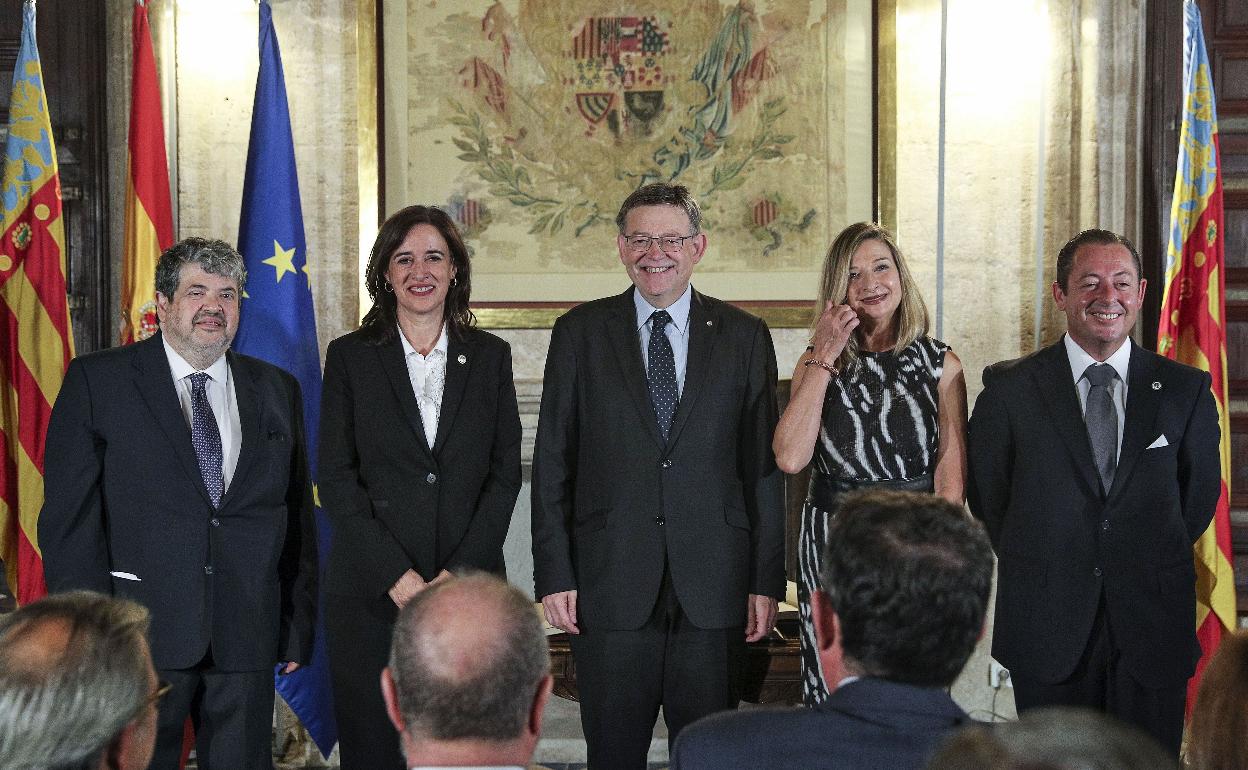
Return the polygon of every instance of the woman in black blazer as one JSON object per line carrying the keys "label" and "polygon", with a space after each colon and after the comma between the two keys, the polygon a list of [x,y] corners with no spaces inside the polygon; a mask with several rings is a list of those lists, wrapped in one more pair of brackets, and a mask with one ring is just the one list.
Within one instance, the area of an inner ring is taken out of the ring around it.
{"label": "woman in black blazer", "polygon": [[392,627],[399,608],[426,587],[465,569],[504,573],[502,548],[521,483],[520,454],[521,432],[508,343],[477,328],[469,307],[470,267],[467,250],[452,220],[438,208],[411,205],[388,218],[377,236],[365,274],[372,305],[358,330],[332,341],[327,351],[320,429],[320,498],[332,524],[333,538],[325,578],[327,639],[343,770],[406,768],[382,699],[378,678],[388,658]]}

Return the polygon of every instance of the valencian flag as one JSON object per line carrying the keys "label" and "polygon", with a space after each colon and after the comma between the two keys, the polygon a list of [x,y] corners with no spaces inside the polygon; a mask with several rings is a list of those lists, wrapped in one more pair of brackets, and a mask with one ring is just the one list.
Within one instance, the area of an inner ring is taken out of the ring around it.
{"label": "valencian flag", "polygon": [[[298,378],[302,390],[309,462],[313,479],[317,479],[317,441],[321,392],[321,369],[291,127],[280,52],[268,2],[259,5],[259,67],[243,191],[238,246],[246,262],[248,277],[234,349],[281,366]],[[303,723],[325,757],[330,754],[337,740],[322,623],[318,623],[311,662],[294,673],[276,678],[276,688]],[[330,527],[318,503],[317,516],[320,564],[326,564]]]}
{"label": "valencian flag", "polygon": [[126,344],[149,337],[156,332],[154,273],[159,254],[173,244],[172,213],[159,88],[145,0],[135,0],[132,25],[133,53],[132,96],[128,148],[129,157],[125,209],[121,300],[123,320],[120,342]]}
{"label": "valencian flag", "polygon": [[1203,654],[1188,689],[1189,712],[1204,668],[1219,644],[1224,630],[1236,628],[1236,598],[1232,571],[1229,517],[1230,481],[1230,438],[1227,391],[1222,188],[1214,94],[1198,8],[1193,0],[1186,0],[1184,47],[1184,108],[1166,262],[1165,285],[1158,335],[1159,353],[1209,372],[1220,419],[1221,435],[1221,492],[1211,524],[1194,546],[1197,571],[1197,632]]}
{"label": "valencian flag", "polygon": [[0,230],[0,558],[4,560],[8,582],[20,605],[30,602],[47,593],[37,541],[37,516],[43,502],[44,443],[49,416],[73,352],[66,284],[66,267],[59,176],[36,39],[35,0],[25,0],[23,11],[23,31],[15,67],[9,107],[10,119],[0,191],[4,218]]}

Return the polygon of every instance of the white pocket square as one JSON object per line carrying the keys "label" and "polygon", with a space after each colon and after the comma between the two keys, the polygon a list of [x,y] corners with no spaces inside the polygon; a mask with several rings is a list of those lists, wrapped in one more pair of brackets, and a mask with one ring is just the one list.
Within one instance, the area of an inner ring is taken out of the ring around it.
{"label": "white pocket square", "polygon": [[126,580],[141,582],[141,579],[135,574],[127,572],[111,571],[110,575],[114,577]]}
{"label": "white pocket square", "polygon": [[1161,448],[1170,445],[1164,434],[1160,434],[1147,448],[1148,449]]}

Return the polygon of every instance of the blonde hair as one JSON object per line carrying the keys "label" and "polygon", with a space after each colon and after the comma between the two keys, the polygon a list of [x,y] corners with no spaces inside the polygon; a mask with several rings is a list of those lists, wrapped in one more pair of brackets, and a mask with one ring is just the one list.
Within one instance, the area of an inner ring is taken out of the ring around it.
{"label": "blonde hair", "polygon": [[[811,328],[812,340],[815,326],[829,300],[842,305],[847,299],[850,268],[854,254],[865,242],[873,240],[883,243],[890,251],[899,274],[902,296],[893,321],[894,351],[900,351],[928,332],[929,318],[925,303],[892,234],[876,223],[860,222],[846,227],[833,241],[824,260],[818,298],[816,302]],[[850,338],[834,365],[843,372],[852,371],[858,364],[861,332],[856,331]]]}

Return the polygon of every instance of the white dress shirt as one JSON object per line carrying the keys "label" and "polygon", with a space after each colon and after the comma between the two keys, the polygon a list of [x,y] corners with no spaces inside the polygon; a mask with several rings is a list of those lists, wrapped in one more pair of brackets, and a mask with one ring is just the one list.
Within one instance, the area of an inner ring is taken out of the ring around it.
{"label": "white dress shirt", "polygon": [[[223,489],[228,490],[237,466],[241,443],[241,423],[232,375],[227,358],[223,355],[202,372],[208,373],[209,378],[205,385],[206,396],[217,424],[223,450]],[[169,341],[161,336],[181,408],[188,426],[192,425],[193,408],[191,375],[199,371],[192,366],[170,346]]]}
{"label": "white dress shirt", "polygon": [[[1112,366],[1119,376],[1108,384],[1117,416],[1117,453],[1116,457],[1120,457],[1125,425],[1125,415],[1131,342],[1128,338],[1104,363]],[[1067,333],[1063,338],[1079,400],[1081,415],[1086,408],[1086,404],[1091,385],[1084,376],[1087,367],[1099,362],[1080,347]]]}
{"label": "white dress shirt", "polygon": [[445,383],[448,343],[447,328],[444,324],[437,342],[432,350],[426,355],[421,355],[411,344],[404,335],[400,326],[399,334],[405,356],[405,360],[410,382],[418,405],[423,426],[428,444],[432,448],[436,438]]}
{"label": "white dress shirt", "polygon": [[[678,397],[682,394],[688,355],[689,321],[691,302],[691,286],[687,286],[683,294],[666,310],[673,320],[665,326],[664,331],[670,342],[674,357]],[[639,333],[643,366],[648,374],[648,345],[651,332],[650,316],[659,309],[652,306],[644,299],[639,291],[634,290],[633,294],[636,311],[638,332]]]}

